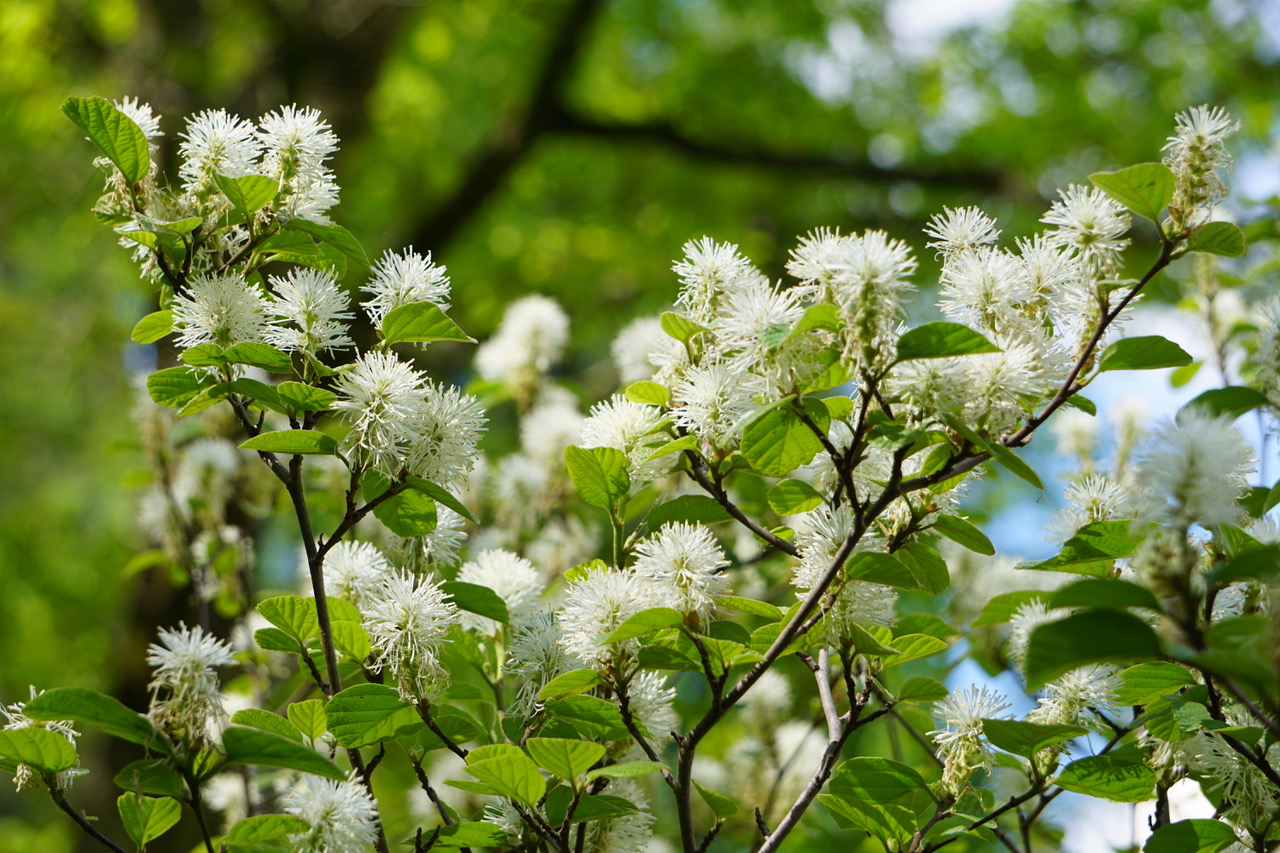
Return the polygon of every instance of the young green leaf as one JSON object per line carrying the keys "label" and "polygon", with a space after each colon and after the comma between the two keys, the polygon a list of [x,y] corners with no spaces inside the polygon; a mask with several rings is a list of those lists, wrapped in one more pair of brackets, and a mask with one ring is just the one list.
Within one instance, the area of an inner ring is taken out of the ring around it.
{"label": "young green leaf", "polygon": [[1200,252],[1229,257],[1240,257],[1246,252],[1246,242],[1243,232],[1232,223],[1217,221],[1204,224],[1186,245],[1186,252]]}
{"label": "young green leaf", "polygon": [[459,609],[477,614],[506,625],[509,621],[508,608],[502,598],[490,588],[476,584],[457,581],[446,581],[441,584],[441,588],[452,600]]}
{"label": "young green leaf", "polygon": [[706,525],[728,520],[732,518],[721,503],[706,495],[681,495],[657,505],[649,513],[644,521],[650,530],[656,530],[666,524],[673,522],[698,522]]}
{"label": "young green leaf", "polygon": [[236,711],[231,718],[232,723],[274,733],[298,742],[303,740],[302,735],[295,725],[288,720],[272,712],[256,708],[248,708]]}
{"label": "young green leaf", "polygon": [[319,625],[315,600],[294,595],[285,595],[267,599],[259,603],[256,608],[260,615],[273,625],[282,630],[291,638],[304,644],[307,639],[317,635]]}
{"label": "young green leaf", "polygon": [[945,514],[939,514],[935,519],[933,527],[935,531],[949,539],[976,553],[988,556],[994,555],[995,551],[994,545],[984,533],[969,521],[958,516]]}
{"label": "young green leaf", "polygon": [[1147,588],[1131,582],[1112,578],[1086,578],[1061,587],[1049,598],[1049,608],[1104,607],[1120,608],[1139,607],[1160,613],[1161,607],[1154,594]]}
{"label": "young green leaf", "polygon": [[621,777],[632,777],[646,775],[663,769],[664,765],[660,762],[648,761],[635,761],[613,764],[592,770],[585,774],[584,779],[589,781],[602,777],[616,778]]}
{"label": "young green leaf", "polygon": [[531,757],[543,768],[567,781],[572,781],[588,771],[606,755],[606,749],[603,745],[589,741],[558,738],[532,737],[525,742],[525,747]]}
{"label": "young green leaf", "polygon": [[282,839],[286,836],[296,834],[309,828],[307,821],[292,815],[273,814],[245,818],[236,823],[229,829],[225,839],[231,845],[244,845]]}
{"label": "young green leaf", "polygon": [[932,322],[908,331],[898,339],[896,363],[911,360],[951,357],[973,354],[1000,352],[998,348],[982,335],[966,326],[951,322]]}
{"label": "young green leaf", "polygon": [[286,229],[306,233],[339,251],[344,256],[352,261],[359,270],[369,268],[369,261],[361,245],[347,229],[337,225],[324,225],[301,219],[293,219],[284,224]]}
{"label": "young green leaf", "polygon": [[1265,407],[1269,402],[1265,394],[1255,388],[1244,386],[1228,386],[1221,388],[1211,389],[1202,393],[1183,406],[1178,416],[1193,406],[1202,408],[1213,416],[1228,416],[1235,419],[1255,409]]}
{"label": "young green leaf", "polygon": [[542,688],[538,695],[538,700],[561,699],[580,694],[602,683],[599,674],[593,670],[585,669],[568,671],[555,677]]}
{"label": "young green leaf", "polygon": [[322,700],[314,699],[291,703],[287,709],[287,715],[289,720],[305,738],[314,741],[328,730],[326,703]]}
{"label": "young green leaf", "polygon": [[468,760],[466,768],[476,779],[488,785],[500,794],[530,806],[541,799],[546,789],[546,783],[537,766],[531,759],[518,751],[514,753],[505,753],[477,761]]}
{"label": "young green leaf", "polygon": [[1173,197],[1175,186],[1174,176],[1167,166],[1155,163],[1144,163],[1114,172],[1102,172],[1091,175],[1090,179],[1096,187],[1133,212],[1153,222],[1159,222],[1161,211],[1168,206]]}
{"label": "young green leaf", "polygon": [[340,745],[347,748],[357,748],[376,745],[423,729],[425,725],[415,710],[401,699],[393,687],[371,683],[354,685],[335,695],[330,701],[326,709],[328,728]]}
{"label": "young green leaf", "polygon": [[293,374],[293,364],[289,355],[266,344],[251,341],[235,344],[222,353],[226,361],[236,364],[243,364],[259,368],[273,373],[286,374]]}
{"label": "young green leaf", "polygon": [[631,483],[628,472],[626,456],[619,450],[608,447],[582,448],[571,445],[565,448],[564,456],[571,480],[582,499],[593,506],[609,509],[629,491]]}
{"label": "young green leaf", "polygon": [[55,774],[71,768],[76,764],[77,756],[75,747],[59,733],[38,726],[16,729],[0,730],[0,756],[13,762],[24,764],[42,773]]}
{"label": "young green leaf", "polygon": [[181,798],[185,796],[185,784],[179,773],[163,760],[153,759],[140,759],[129,763],[116,774],[113,783],[124,790],[141,794]]}
{"label": "young green leaf", "polygon": [[686,343],[696,334],[707,331],[705,327],[701,326],[679,314],[672,312],[663,312],[660,317],[660,325],[664,332],[674,339],[682,343]]}
{"label": "young green leaf", "polygon": [[1029,758],[1041,750],[1049,746],[1086,735],[1088,730],[1080,726],[1056,724],[1050,725],[1003,719],[983,719],[982,724],[983,732],[991,744],[1001,749],[1014,754]]}
{"label": "young green leaf", "polygon": [[248,440],[239,445],[240,449],[279,453],[291,455],[332,455],[336,452],[337,444],[334,438],[324,433],[313,430],[291,429],[263,433]]}
{"label": "young green leaf", "polygon": [[465,334],[439,306],[431,302],[416,302],[397,307],[385,315],[382,325],[383,336],[387,343],[426,343],[440,341],[451,341],[476,343],[475,339]]}
{"label": "young green leaf", "polygon": [[1099,359],[1099,373],[1114,370],[1136,370],[1157,369],[1185,365],[1191,362],[1191,356],[1176,344],[1158,335],[1120,339],[1106,348]]}
{"label": "young green leaf", "polygon": [[446,489],[436,484],[415,476],[410,476],[406,480],[409,486],[427,496],[437,503],[443,505],[456,513],[473,522],[478,524],[479,520],[459,499]]}
{"label": "young green leaf", "polygon": [[234,208],[248,220],[262,208],[271,202],[280,190],[280,183],[268,177],[259,175],[248,175],[231,178],[216,173],[214,177],[219,188]]}
{"label": "young green leaf", "polygon": [[707,788],[695,781],[694,785],[700,796],[717,818],[727,818],[737,813],[740,807],[736,800],[726,795]]}
{"label": "young green leaf", "polygon": [[64,720],[90,725],[110,735],[160,751],[168,751],[164,741],[149,718],[128,708],[115,698],[86,688],[66,687],[50,689],[38,695],[24,706],[22,714],[34,720],[45,721]]}
{"label": "young green leaf", "polygon": [[281,767],[340,781],[346,779],[346,773],[310,747],[269,732],[231,726],[223,733],[226,764]]}
{"label": "young green leaf", "polygon": [[812,486],[803,480],[791,479],[784,479],[773,486],[768,492],[768,503],[777,515],[791,515],[810,511],[820,505],[823,498]]}
{"label": "young green leaf", "polygon": [[329,410],[337,400],[337,395],[330,391],[301,383],[292,381],[285,381],[276,386],[275,390],[278,400],[285,406],[298,412],[309,411],[321,412]]}
{"label": "young green leaf", "polygon": [[[743,425],[740,449],[742,454],[755,470],[767,476],[783,477],[795,469],[809,463],[822,449],[821,441],[791,407],[793,401],[789,398],[765,406],[753,413]],[[818,428],[825,431],[829,424],[830,415],[818,400],[807,399],[805,409]]]}
{"label": "young green leaf", "polygon": [[172,332],[173,313],[167,309],[151,313],[145,316],[136,324],[131,333],[131,340],[139,344],[150,344],[160,340]]}
{"label": "young green leaf", "polygon": [[646,635],[662,629],[678,627],[683,623],[683,616],[679,611],[666,607],[657,607],[641,611],[629,617],[615,630],[597,641],[597,645],[605,645],[623,641]]}
{"label": "young green leaf", "polygon": [[1125,705],[1147,705],[1165,696],[1172,695],[1196,683],[1194,676],[1185,668],[1174,663],[1155,661],[1132,666],[1126,669],[1120,674],[1122,685],[1116,692],[1116,702]]}
{"label": "young green leaf", "polygon": [[1057,785],[1069,791],[1118,802],[1141,802],[1152,798],[1156,779],[1155,772],[1140,759],[1108,754],[1081,758],[1066,767],[1055,781]]}
{"label": "young green leaf", "polygon": [[192,401],[215,382],[214,378],[201,371],[195,371],[188,367],[173,367],[154,372],[147,377],[147,391],[155,403],[166,407],[180,409]]}
{"label": "young green leaf", "polygon": [[87,136],[120,171],[129,185],[135,184],[147,175],[151,167],[150,153],[147,139],[139,126],[109,102],[99,97],[82,98],[72,97],[63,102],[62,110]]}
{"label": "young green leaf", "polygon": [[1238,838],[1230,825],[1221,821],[1207,818],[1182,820],[1159,827],[1147,841],[1143,849],[1143,853],[1219,853],[1237,842]]}
{"label": "young green leaf", "polygon": [[181,815],[181,806],[176,800],[165,797],[161,798],[142,796],[135,793],[125,793],[118,798],[117,805],[122,822],[131,839],[142,848],[149,842],[165,833],[177,823]]}
{"label": "young green leaf", "polygon": [[629,401],[641,404],[662,407],[668,406],[670,402],[670,389],[658,383],[650,381],[639,381],[631,384],[625,389],[625,396]]}

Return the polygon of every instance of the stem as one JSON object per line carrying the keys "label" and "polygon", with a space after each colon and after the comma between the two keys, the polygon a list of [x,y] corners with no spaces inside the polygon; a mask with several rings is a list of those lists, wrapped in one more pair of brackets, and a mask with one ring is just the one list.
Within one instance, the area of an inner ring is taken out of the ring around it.
{"label": "stem", "polygon": [[214,853],[214,847],[204,812],[199,783],[189,771],[183,770],[183,776],[191,795],[190,802],[194,815],[199,826],[206,849],[209,853]]}
{"label": "stem", "polygon": [[719,481],[711,478],[704,462],[698,454],[686,449],[685,454],[691,463],[690,476],[706,491],[719,502],[730,515],[775,549],[794,557],[799,557],[799,551],[793,544],[775,535],[754,521],[733,503]]}
{"label": "stem", "polygon": [[73,808],[61,793],[51,786],[49,790],[51,796],[58,808],[68,815],[85,833],[115,853],[129,853],[125,849],[118,845],[98,830],[88,819]]}
{"label": "stem", "polygon": [[421,700],[416,704],[416,708],[421,718],[430,731],[437,736],[450,751],[465,761],[469,751],[459,745],[441,730],[431,715],[429,701]]}

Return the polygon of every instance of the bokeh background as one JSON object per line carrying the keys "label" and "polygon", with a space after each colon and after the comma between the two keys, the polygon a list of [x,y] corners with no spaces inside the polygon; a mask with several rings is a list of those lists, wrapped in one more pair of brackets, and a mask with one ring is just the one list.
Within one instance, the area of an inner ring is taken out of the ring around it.
{"label": "bokeh background", "polygon": [[[508,300],[535,291],[562,301],[577,331],[563,369],[590,402],[611,390],[608,341],[630,317],[659,310],[675,295],[670,266],[685,241],[705,234],[738,243],[766,272],[778,278],[795,238],[815,227],[883,228],[921,248],[920,228],[943,205],[979,204],[1000,217],[1007,236],[1030,233],[1056,187],[1096,172],[1154,158],[1178,110],[1204,103],[1223,105],[1243,121],[1232,188],[1244,210],[1276,193],[1277,158],[1269,147],[1280,111],[1280,0],[484,0],[4,0],[0,19],[0,702],[25,698],[29,686],[85,685],[108,691],[138,675],[166,579],[126,570],[137,547],[132,491],[140,461],[130,419],[132,376],[155,356],[127,342],[129,329],[154,298],[110,233],[88,212],[101,186],[89,147],[58,109],[67,95],[138,96],[164,115],[169,171],[183,116],[215,106],[252,118],[290,102],[321,108],[344,143],[334,163],[344,193],[334,218],[357,234],[371,256],[412,245],[448,266],[454,282],[454,318],[476,338],[490,334]],[[40,795],[17,795],[0,783],[0,852],[90,849]],[[465,382],[472,349],[433,346],[426,365],[437,374]],[[76,792],[90,813],[114,812],[108,780],[89,777]],[[923,252],[921,315],[930,311],[928,253]],[[1165,280],[1153,296],[1176,301],[1177,285]]]}

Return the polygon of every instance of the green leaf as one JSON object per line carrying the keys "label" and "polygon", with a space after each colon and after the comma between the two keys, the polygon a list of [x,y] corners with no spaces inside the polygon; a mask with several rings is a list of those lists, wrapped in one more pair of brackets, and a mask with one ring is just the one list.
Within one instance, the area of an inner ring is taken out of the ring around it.
{"label": "green leaf", "polygon": [[286,634],[305,646],[305,641],[317,634],[319,626],[315,599],[292,595],[287,595],[266,599],[257,605],[256,610],[270,623],[283,630]]}
{"label": "green leaf", "polygon": [[293,373],[293,364],[289,355],[266,344],[255,342],[241,342],[230,347],[222,354],[228,362],[256,367],[273,373],[288,374]]}
{"label": "green leaf", "polygon": [[1065,768],[1055,781],[1057,785],[1069,791],[1118,802],[1141,802],[1152,798],[1156,779],[1155,773],[1141,760],[1111,754],[1085,757],[1077,760]]}
{"label": "green leaf", "polygon": [[86,688],[67,687],[47,690],[34,698],[24,706],[23,714],[34,720],[45,721],[64,720],[90,725],[110,735],[153,749],[168,751],[166,744],[149,718],[128,708],[117,699]]}
{"label": "green leaf", "polygon": [[631,736],[622,720],[617,704],[594,696],[584,695],[576,695],[563,699],[545,699],[545,710],[548,718],[562,720],[572,725],[582,736],[603,741],[610,741],[627,739]]}
{"label": "green leaf", "polygon": [[508,845],[508,839],[504,831],[495,824],[481,821],[443,825],[433,828],[430,833],[425,833],[423,838],[434,837],[433,847],[461,847],[500,848]]}
{"label": "green leaf", "polygon": [[337,225],[324,225],[301,219],[293,219],[286,222],[284,228],[306,233],[335,248],[348,258],[360,269],[369,267],[369,261],[361,245],[347,229]]}
{"label": "green leaf", "polygon": [[214,178],[219,188],[234,208],[244,216],[246,220],[251,219],[255,213],[273,201],[280,190],[280,184],[271,178],[259,175],[248,175],[232,178],[215,173]]}
{"label": "green leaf", "polygon": [[1102,172],[1091,175],[1090,179],[1096,187],[1133,212],[1158,224],[1162,209],[1167,207],[1173,197],[1176,182],[1171,171],[1165,165],[1154,163],[1144,163],[1113,172]]}
{"label": "green leaf", "polygon": [[263,407],[284,414],[288,414],[280,399],[276,389],[258,381],[245,377],[240,377],[229,383],[221,383],[210,391],[224,389],[229,392],[238,393],[260,403]]}
{"label": "green leaf", "polygon": [[693,435],[687,435],[680,438],[658,445],[648,458],[650,460],[660,458],[664,456],[688,450],[696,451],[700,447],[700,443],[697,437]]}
{"label": "green leaf", "polygon": [[1006,468],[1020,478],[1037,488],[1043,490],[1043,483],[1031,467],[1017,456],[1007,447],[976,432],[956,418],[948,417],[946,422],[951,428],[977,447],[985,451]]}
{"label": "green leaf", "polygon": [[368,683],[355,685],[340,692],[331,699],[326,709],[329,730],[342,747],[357,748],[375,745],[423,729],[425,725],[414,708],[403,701],[395,689],[385,685]]}
{"label": "green leaf", "polygon": [[822,397],[821,401],[828,411],[829,416],[831,420],[847,420],[851,414],[853,409],[853,402],[851,398],[843,396],[834,396],[830,397]]}
{"label": "green leaf", "polygon": [[663,331],[675,340],[686,343],[696,334],[707,331],[706,328],[679,314],[672,312],[665,312],[660,315],[660,324]]}
{"label": "green leaf", "polygon": [[439,306],[431,302],[415,302],[395,308],[385,315],[382,325],[382,333],[387,343],[425,343],[441,341],[476,343],[475,339],[465,334]]}
{"label": "green leaf", "polygon": [[314,741],[323,735],[328,729],[327,715],[324,701],[319,699],[311,699],[292,703],[288,706],[287,713],[288,719],[305,738]]}
{"label": "green leaf", "polygon": [[[849,639],[856,654],[880,656],[893,656],[900,653],[900,649],[890,644],[892,640],[891,632],[887,629],[881,629],[877,626],[871,626],[863,627],[856,624],[850,624],[847,629],[849,633]],[[777,624],[765,628],[780,628]]]}
{"label": "green leaf", "polygon": [[1106,661],[1128,661],[1154,658],[1160,655],[1160,643],[1152,628],[1140,619],[1124,611],[1106,610],[1091,610],[1070,615],[1063,619],[1039,625],[1031,634],[1026,655],[1026,675],[1028,689],[1035,689],[1069,671],[1088,664]]}
{"label": "green leaf", "polygon": [[1132,666],[1120,673],[1122,685],[1116,692],[1116,700],[1118,704],[1130,706],[1137,705],[1146,705],[1162,697],[1178,693],[1182,688],[1194,685],[1196,680],[1186,668],[1169,662],[1156,661]]}
{"label": "green leaf", "polygon": [[458,608],[493,620],[506,625],[509,621],[508,608],[502,598],[490,588],[481,585],[457,581],[446,581],[441,584],[441,589],[450,596]]}
{"label": "green leaf", "polygon": [[1154,594],[1148,588],[1124,580],[1108,578],[1087,578],[1059,588],[1050,598],[1048,607],[1053,608],[1078,607],[1110,607],[1117,608],[1140,607],[1159,612],[1161,607]]}
{"label": "green leaf", "polygon": [[214,383],[215,379],[201,371],[195,371],[188,367],[173,367],[151,373],[147,379],[147,390],[153,401],[162,406],[179,409],[193,400]]}
{"label": "green leaf", "polygon": [[227,764],[281,767],[340,781],[346,779],[346,773],[310,747],[268,732],[245,728],[231,727],[224,732],[223,743]]}
{"label": "green leaf", "polygon": [[291,815],[271,814],[245,818],[233,825],[225,836],[225,841],[231,844],[243,844],[270,841],[307,830],[310,825],[305,819]]}
{"label": "green leaf", "polygon": [[935,701],[946,698],[950,692],[944,684],[932,678],[918,676],[907,679],[896,692],[898,701],[924,702]]}
{"label": "green leaf", "polygon": [[641,776],[661,770],[666,766],[659,762],[651,761],[632,761],[613,764],[591,770],[585,774],[584,779],[589,781],[602,777],[608,777],[612,778]]}
{"label": "green leaf", "polygon": [[294,411],[308,411],[321,412],[329,410],[337,400],[337,395],[330,391],[301,383],[292,381],[284,381],[275,387],[275,391],[280,402]]}
{"label": "green leaf", "polygon": [[1234,831],[1228,824],[1213,819],[1188,819],[1165,825],[1157,829],[1147,841],[1143,849],[1144,853],[1218,853],[1238,841]]}
{"label": "green leaf", "polygon": [[1039,563],[1021,565],[1023,569],[1062,571],[1093,575],[1105,575],[1112,567],[1116,559],[1131,556],[1136,547],[1136,541],[1130,537],[1131,524],[1127,521],[1118,520],[1089,523],[1083,527],[1065,543],[1061,552],[1054,557]]}
{"label": "green leaf", "polygon": [[538,695],[538,700],[561,699],[582,693],[595,687],[602,683],[599,674],[593,670],[581,669],[567,672],[555,677],[542,688]]}
{"label": "green leaf", "polygon": [[129,763],[116,774],[113,781],[115,785],[127,791],[144,794],[181,798],[185,796],[184,782],[178,772],[163,760],[157,759],[141,759]]}
{"label": "green leaf", "polygon": [[1185,246],[1187,252],[1201,252],[1230,257],[1240,257],[1246,252],[1246,242],[1243,232],[1232,223],[1218,221],[1208,223],[1201,227]]}
{"label": "green leaf", "polygon": [[47,729],[35,727],[0,730],[0,756],[17,763],[24,764],[44,774],[55,774],[74,767],[77,761],[77,754],[74,746],[62,735]]}
{"label": "green leaf", "polygon": [[181,815],[181,806],[177,801],[169,798],[158,798],[142,796],[134,793],[125,793],[118,798],[117,805],[122,822],[131,839],[141,847],[145,847],[148,842],[162,835],[177,823]]}
{"label": "green leaf", "polygon": [[995,553],[994,546],[987,536],[978,528],[970,522],[958,516],[943,514],[939,514],[936,518],[933,525],[934,530],[940,534],[973,552],[992,557]]}
{"label": "green leaf", "polygon": [[1086,735],[1088,730],[1080,726],[1056,724],[1048,725],[1013,720],[993,719],[982,719],[983,731],[990,743],[999,748],[1011,753],[1029,758],[1046,747]]}
{"label": "green leaf", "polygon": [[411,538],[426,535],[432,532],[437,527],[437,515],[434,501],[416,489],[406,489],[383,501],[374,508],[373,514],[396,535],[406,538]]}
{"label": "green leaf", "polygon": [[1225,563],[1212,570],[1210,577],[1214,585],[1219,587],[1235,581],[1251,578],[1273,582],[1280,571],[1280,545],[1270,544],[1257,548],[1249,548],[1231,558]]}
{"label": "green leaf", "polygon": [[1156,335],[1120,339],[1110,344],[1104,351],[1099,361],[1099,373],[1114,370],[1143,370],[1176,367],[1188,364],[1192,361],[1191,356],[1175,343]]}
{"label": "green leaf", "polygon": [[808,307],[786,337],[784,343],[797,339],[808,332],[817,329],[821,329],[833,332],[838,332],[842,326],[838,311],[835,306],[828,303],[820,303]]}
{"label": "green leaf", "polygon": [[893,638],[892,643],[897,652],[894,656],[886,658],[883,665],[885,669],[914,660],[932,655],[949,648],[950,644],[944,640],[935,637],[922,634],[908,634]]}
{"label": "green leaf", "polygon": [[274,713],[259,708],[247,708],[235,712],[231,719],[232,723],[274,733],[298,742],[303,740],[302,735],[295,725],[288,720]]}
{"label": "green leaf", "polygon": [[726,795],[707,788],[695,781],[694,785],[703,800],[717,818],[727,818],[737,813],[740,807],[736,800]]}
{"label": "green leaf", "polygon": [[1169,743],[1187,740],[1206,728],[1206,724],[1212,724],[1211,711],[1203,703],[1185,698],[1197,692],[1207,699],[1207,691],[1201,690],[1189,690],[1182,696],[1155,699],[1149,703],[1142,721],[1151,735]]}
{"label": "green leaf", "polygon": [[286,632],[277,628],[265,628],[256,630],[254,636],[256,643],[262,650],[302,654],[303,646]]}
{"label": "green leaf", "polygon": [[406,479],[406,483],[412,488],[429,497],[438,504],[441,504],[458,514],[478,525],[479,520],[459,499],[446,489],[436,484],[415,476],[411,476]]}
{"label": "green leaf", "polygon": [[184,350],[179,358],[186,364],[196,367],[217,367],[227,363],[222,348],[210,343],[197,345]]}
{"label": "green leaf", "polygon": [[1255,409],[1265,407],[1268,402],[1266,395],[1254,388],[1243,386],[1228,386],[1203,392],[1182,407],[1179,412],[1179,416],[1193,406],[1198,406],[1215,416],[1228,416],[1235,419]]}
{"label": "green leaf", "polygon": [[525,743],[525,747],[529,754],[538,765],[565,780],[570,782],[585,773],[605,756],[607,750],[603,745],[589,741],[555,738],[531,737]]}
{"label": "green leaf", "polygon": [[846,562],[845,569],[847,576],[851,578],[909,590],[919,589],[920,585],[916,576],[907,565],[898,559],[896,555],[879,552],[861,552],[855,554]]}
{"label": "green leaf", "polygon": [[1093,416],[1097,416],[1097,409],[1095,404],[1090,399],[1078,394],[1074,394],[1065,401],[1066,405],[1070,406]]}
{"label": "green leaf", "polygon": [[961,324],[950,322],[932,322],[908,331],[898,340],[896,362],[911,360],[950,357],[974,354],[998,352],[1002,351],[979,333]]}
{"label": "green leaf", "polygon": [[136,324],[131,333],[131,340],[139,344],[150,344],[160,340],[172,332],[173,312],[165,309],[151,313],[145,316]]}
{"label": "green leaf", "polygon": [[625,389],[625,396],[629,401],[641,404],[662,407],[667,407],[670,402],[670,389],[658,383],[650,381],[639,381],[631,384]]}
{"label": "green leaf", "polygon": [[88,137],[119,170],[129,184],[135,184],[146,176],[151,167],[149,146],[145,135],[139,126],[105,99],[98,97],[83,98],[71,96],[62,105],[62,110]]}
{"label": "green leaf", "polygon": [[735,596],[722,596],[716,600],[720,606],[736,611],[766,618],[772,621],[782,620],[783,613],[777,606],[761,601]]}
{"label": "green leaf", "polygon": [[979,616],[973,623],[973,627],[981,627],[998,624],[1008,621],[1021,606],[1032,601],[1047,601],[1049,592],[1025,590],[998,594],[985,605]]}
{"label": "green leaf", "polygon": [[931,594],[938,594],[946,590],[950,584],[950,576],[946,565],[936,549],[920,541],[910,541],[895,553],[898,560],[908,568],[920,588]]}
{"label": "green leaf", "polygon": [[808,482],[795,479],[784,479],[773,486],[768,493],[768,503],[777,515],[789,515],[807,512],[819,506],[824,498]]}
{"label": "green leaf", "polygon": [[337,445],[335,439],[324,433],[313,430],[291,429],[263,433],[248,440],[239,445],[240,449],[296,455],[314,454],[319,455],[334,455]]}
{"label": "green leaf", "polygon": [[571,445],[565,448],[564,456],[571,480],[582,499],[589,504],[609,510],[614,503],[627,494],[631,486],[626,455],[619,450],[608,447],[582,448]]}
{"label": "green leaf", "polygon": [[911,767],[889,759],[870,757],[858,757],[847,760],[838,767],[827,785],[831,795],[846,802],[865,802],[878,812],[885,821],[886,827],[910,837],[917,827],[924,824],[935,809],[935,803],[923,778]]}
{"label": "green leaf", "polygon": [[711,524],[731,519],[730,515],[723,505],[711,497],[704,495],[682,495],[656,505],[647,515],[645,521],[650,530],[656,530],[666,524],[674,522],[696,522],[704,524]]}
{"label": "green leaf", "polygon": [[680,612],[668,607],[657,607],[641,611],[627,618],[618,628],[597,641],[597,645],[602,646],[643,636],[662,629],[679,627],[683,622],[683,616]]}
{"label": "green leaf", "polygon": [[501,795],[531,806],[541,799],[546,789],[546,784],[536,764],[520,751],[506,752],[476,761],[471,758],[481,751],[477,748],[468,757],[467,770],[478,780],[488,785]]}
{"label": "green leaf", "polygon": [[[767,476],[783,477],[798,467],[808,464],[822,448],[821,441],[791,408],[792,398],[784,398],[755,411],[743,424],[740,451],[755,470]],[[829,425],[829,414],[818,400],[805,399],[805,410],[819,429],[825,431]]]}

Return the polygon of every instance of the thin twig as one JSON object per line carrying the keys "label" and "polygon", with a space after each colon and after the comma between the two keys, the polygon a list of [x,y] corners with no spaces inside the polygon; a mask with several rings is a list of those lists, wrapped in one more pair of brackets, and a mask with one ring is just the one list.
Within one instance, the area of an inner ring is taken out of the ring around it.
{"label": "thin twig", "polygon": [[51,796],[58,808],[68,815],[85,833],[116,853],[129,853],[125,849],[100,832],[86,817],[72,807],[62,794],[51,786],[49,789]]}

